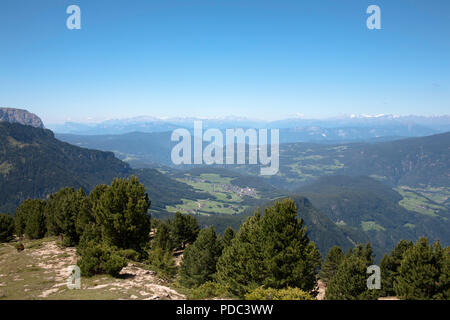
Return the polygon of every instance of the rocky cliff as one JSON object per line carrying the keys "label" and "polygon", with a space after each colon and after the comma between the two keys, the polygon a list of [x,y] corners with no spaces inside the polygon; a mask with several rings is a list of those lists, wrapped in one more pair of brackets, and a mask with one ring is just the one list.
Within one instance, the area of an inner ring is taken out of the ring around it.
{"label": "rocky cliff", "polygon": [[0,108],[0,122],[3,121],[11,123],[18,123],[23,125],[27,125],[39,128],[44,128],[44,125],[41,119],[37,116],[31,113],[26,110],[11,108]]}

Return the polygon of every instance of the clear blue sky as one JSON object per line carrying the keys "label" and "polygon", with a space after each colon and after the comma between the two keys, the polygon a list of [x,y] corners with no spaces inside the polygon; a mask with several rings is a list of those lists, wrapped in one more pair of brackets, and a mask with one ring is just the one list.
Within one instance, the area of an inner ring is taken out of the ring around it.
{"label": "clear blue sky", "polygon": [[[450,114],[450,1],[446,0],[316,0],[312,1],[256,0],[101,0],[26,0],[2,0],[0,4],[0,106],[26,108],[42,117],[46,123],[127,117],[143,115],[164,116],[221,116],[232,115],[268,119],[278,119],[299,113],[313,118],[345,114]],[[82,30],[66,29],[66,7],[72,4],[80,5],[82,13]],[[366,9],[371,3],[381,6],[382,30],[367,30],[366,25]]]}

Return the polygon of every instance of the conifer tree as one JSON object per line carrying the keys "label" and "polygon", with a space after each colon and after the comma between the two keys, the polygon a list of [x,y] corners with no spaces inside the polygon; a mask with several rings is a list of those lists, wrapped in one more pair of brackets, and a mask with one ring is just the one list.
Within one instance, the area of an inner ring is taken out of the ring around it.
{"label": "conifer tree", "polygon": [[198,235],[199,231],[199,227],[196,219],[188,214],[184,215],[177,211],[171,223],[172,232],[174,243],[177,248],[184,249],[186,245],[194,242]]}
{"label": "conifer tree", "polygon": [[8,214],[0,214],[0,242],[8,242],[12,240],[13,239],[14,229],[14,221],[12,217]]}
{"label": "conifer tree", "polygon": [[405,299],[419,300],[426,299],[443,299],[450,298],[446,296],[448,290],[448,280],[441,276],[447,267],[446,264],[444,251],[441,247],[439,241],[429,247],[427,238],[421,237],[417,243],[406,251],[398,269],[398,275],[394,282],[394,288],[395,292],[400,298]]}
{"label": "conifer tree", "polygon": [[109,187],[105,189],[94,209],[94,215],[96,219],[96,223],[102,228],[103,239],[108,245],[116,246],[121,249],[132,249],[142,253],[149,240],[150,226],[150,219],[147,214],[150,204],[144,185],[140,183],[137,177],[133,176],[128,179],[115,179]]}
{"label": "conifer tree", "polygon": [[350,249],[340,264],[334,277],[330,279],[327,285],[326,296],[325,296],[327,300],[358,300],[375,299],[379,296],[377,290],[369,290],[367,287],[367,280],[369,276],[367,273],[367,268],[373,264],[372,250],[370,244],[367,244],[365,248],[361,245],[358,245],[354,250]]}
{"label": "conifer tree", "polygon": [[[15,229],[16,235],[20,237],[25,234],[25,230],[30,217],[33,221],[33,228],[30,224],[28,232],[34,235],[27,235],[33,238],[44,236],[46,232],[46,226],[42,226],[39,222],[45,221],[42,217],[44,214],[46,202],[44,200],[36,199],[27,199],[19,205],[14,215]],[[38,222],[36,225],[35,222]]]}
{"label": "conifer tree", "polygon": [[175,248],[175,246],[173,238],[171,232],[170,220],[165,221],[167,222],[161,222],[163,221],[158,222],[157,230],[156,233],[155,237],[152,243],[152,247],[157,248],[161,248],[162,250],[171,251]]}
{"label": "conifer tree", "polygon": [[224,232],[224,234],[222,238],[223,247],[225,248],[231,245],[231,242],[234,237],[235,237],[235,233],[233,229],[231,227],[227,227],[227,228]]}
{"label": "conifer tree", "polygon": [[329,282],[332,278],[334,278],[340,265],[343,260],[345,256],[344,252],[342,250],[339,246],[335,246],[331,248],[326,256],[325,261],[322,266],[320,274],[320,278],[325,284]]}
{"label": "conifer tree", "polygon": [[80,236],[77,231],[76,224],[77,217],[79,213],[84,208],[80,208],[80,204],[83,200],[84,193],[81,191],[76,192],[73,188],[63,188],[51,195],[46,205],[45,213],[49,234],[54,235],[61,235],[63,245],[68,246],[72,246],[77,244]]}
{"label": "conifer tree", "polygon": [[217,265],[217,277],[219,281],[227,285],[232,293],[242,297],[246,293],[261,286],[277,288],[296,287],[311,293],[316,283],[316,273],[321,261],[320,255],[314,243],[310,242],[306,234],[306,229],[303,225],[303,221],[297,218],[297,210],[294,202],[289,199],[277,202],[271,207],[265,209],[264,217],[261,217],[259,211],[245,221],[232,241],[230,246],[226,248]]}
{"label": "conifer tree", "polygon": [[210,227],[200,231],[198,237],[194,243],[186,248],[183,257],[180,272],[180,282],[187,287],[196,287],[208,281],[212,281],[215,273],[216,273],[216,263],[222,252],[222,245],[215,231],[214,227]]}
{"label": "conifer tree", "polygon": [[389,254],[389,255],[385,254],[382,259],[380,266],[381,270],[382,294],[386,296],[390,296],[395,295],[394,288],[394,281],[397,277],[399,273],[399,269],[402,260],[406,251],[414,245],[411,241],[401,240]]}
{"label": "conifer tree", "polygon": [[30,239],[42,239],[45,235],[47,230],[46,226],[45,211],[44,213],[45,207],[45,201],[41,200],[36,200],[34,203],[34,210],[28,213],[28,215],[25,227],[25,235]]}

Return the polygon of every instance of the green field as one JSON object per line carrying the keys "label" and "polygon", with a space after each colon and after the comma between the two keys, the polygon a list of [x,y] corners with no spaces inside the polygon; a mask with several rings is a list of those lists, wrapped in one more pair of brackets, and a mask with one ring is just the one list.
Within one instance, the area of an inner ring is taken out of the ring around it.
{"label": "green field", "polygon": [[196,200],[182,199],[183,203],[172,206],[166,206],[167,212],[177,212],[202,215],[223,214],[239,214],[244,212],[249,206],[244,204],[244,197],[248,196],[259,200],[259,196],[256,190],[238,187],[231,184],[232,178],[213,173],[203,173],[197,176],[193,176],[186,174],[182,177],[176,179],[191,186],[196,190],[210,195],[210,199]]}
{"label": "green field", "polygon": [[[443,203],[448,200],[448,193],[446,196],[445,192],[446,192],[445,188],[423,189],[415,189],[405,186],[401,186],[395,189],[403,198],[399,203],[403,207],[408,210],[417,212],[426,215],[430,216],[435,217],[437,216],[436,212],[440,210],[446,210],[446,208],[438,203]],[[428,196],[432,194],[432,197]],[[437,200],[441,202],[435,201]]]}

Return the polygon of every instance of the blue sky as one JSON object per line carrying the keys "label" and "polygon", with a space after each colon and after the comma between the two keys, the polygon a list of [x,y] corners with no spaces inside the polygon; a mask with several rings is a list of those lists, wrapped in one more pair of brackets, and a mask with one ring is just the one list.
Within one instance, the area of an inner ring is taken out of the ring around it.
{"label": "blue sky", "polygon": [[[141,116],[224,116],[231,115],[265,119],[279,119],[298,114],[310,117],[322,117],[346,114],[450,114],[450,1],[424,0],[319,0],[315,1],[253,0],[113,0],[85,0],[81,1],[47,0],[5,0],[0,2],[0,106],[25,108],[39,115],[47,123]],[[66,29],[66,8],[72,4],[80,5],[82,15],[82,30]],[[366,25],[366,8],[372,4],[380,5],[382,30],[367,30]]]}

